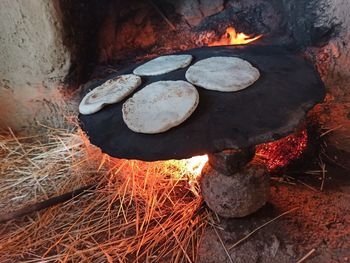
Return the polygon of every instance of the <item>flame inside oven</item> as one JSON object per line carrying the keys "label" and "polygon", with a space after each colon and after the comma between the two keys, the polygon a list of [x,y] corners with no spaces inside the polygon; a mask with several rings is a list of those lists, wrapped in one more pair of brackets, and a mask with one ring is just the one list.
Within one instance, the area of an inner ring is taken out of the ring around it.
{"label": "flame inside oven", "polygon": [[259,35],[255,37],[252,37],[243,33],[239,32],[237,33],[234,27],[228,27],[226,30],[225,34],[222,36],[221,36],[220,40],[216,41],[213,42],[208,44],[210,46],[215,46],[232,45],[236,45],[247,44],[252,42],[262,37],[262,35]]}

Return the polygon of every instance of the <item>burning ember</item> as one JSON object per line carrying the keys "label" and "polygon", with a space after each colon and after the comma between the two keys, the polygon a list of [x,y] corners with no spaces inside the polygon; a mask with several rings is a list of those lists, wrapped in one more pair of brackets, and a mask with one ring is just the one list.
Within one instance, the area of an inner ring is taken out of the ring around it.
{"label": "burning ember", "polygon": [[221,37],[219,41],[215,41],[211,43],[209,43],[209,46],[217,46],[230,45],[234,45],[247,44],[256,40],[262,37],[262,35],[259,35],[255,37],[251,38],[251,36],[249,36],[243,33],[237,33],[235,29],[232,27],[228,27],[226,30],[225,34],[222,36]]}
{"label": "burning ember", "polygon": [[299,133],[290,135],[284,138],[277,141],[263,144],[256,146],[256,156],[262,159],[265,164],[270,171],[275,171],[288,165],[291,161],[295,160],[300,157],[307,147],[308,135],[306,129]]}

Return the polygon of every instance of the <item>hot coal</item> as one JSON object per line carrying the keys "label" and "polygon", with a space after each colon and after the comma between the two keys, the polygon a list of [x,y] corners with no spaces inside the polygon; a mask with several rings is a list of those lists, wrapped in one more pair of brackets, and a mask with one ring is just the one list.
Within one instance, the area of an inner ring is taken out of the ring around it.
{"label": "hot coal", "polygon": [[265,164],[270,172],[275,171],[275,172],[285,167],[290,163],[298,159],[304,152],[308,146],[308,137],[307,128],[299,132],[289,135],[286,137],[276,141],[268,143],[258,145],[256,148],[256,157]]}
{"label": "hot coal", "polygon": [[[200,101],[198,107],[191,117],[179,126],[160,134],[151,135],[135,133],[127,128],[122,118],[121,106],[123,102],[108,106],[95,114],[84,116],[80,115],[81,126],[86,132],[92,143],[99,147],[106,153],[114,157],[133,159],[139,159],[148,161],[172,159],[181,159],[203,154],[217,152],[227,149],[234,149],[246,147],[279,139],[293,132],[310,109],[317,103],[323,101],[325,91],[324,86],[314,66],[298,54],[278,47],[270,46],[225,46],[200,48],[177,53],[178,54],[190,54],[194,56],[194,63],[199,60],[214,56],[236,56],[247,60],[260,70],[261,75],[260,79],[248,88],[239,92],[227,93],[206,90],[199,87]],[[153,82],[161,80],[185,80],[185,68],[159,76],[151,77],[144,77],[143,82],[139,89]],[[130,73],[140,64],[136,64],[111,75],[107,78],[88,87],[88,89],[92,89],[107,80],[117,75]]]}

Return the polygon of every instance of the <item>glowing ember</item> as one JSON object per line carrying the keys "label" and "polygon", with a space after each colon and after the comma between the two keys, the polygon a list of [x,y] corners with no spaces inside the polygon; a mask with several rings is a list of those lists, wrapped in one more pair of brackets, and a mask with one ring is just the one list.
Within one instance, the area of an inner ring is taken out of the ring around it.
{"label": "glowing ember", "polygon": [[226,30],[225,34],[221,37],[219,41],[215,41],[211,43],[209,43],[209,46],[215,46],[230,45],[234,45],[247,44],[256,40],[262,37],[262,35],[259,35],[255,37],[251,38],[251,36],[249,36],[243,33],[237,33],[235,29],[232,27],[228,27]]}
{"label": "glowing ember", "polygon": [[186,168],[188,171],[190,173],[196,176],[200,175],[202,170],[204,166],[208,160],[208,156],[207,155],[203,155],[201,156],[196,156],[189,159],[185,160],[186,164]]}
{"label": "glowing ember", "polygon": [[288,165],[291,161],[295,160],[300,157],[307,147],[308,137],[307,130],[305,129],[299,133],[290,135],[284,138],[277,141],[259,145],[256,148],[256,157],[263,161],[267,167],[271,171],[275,171]]}

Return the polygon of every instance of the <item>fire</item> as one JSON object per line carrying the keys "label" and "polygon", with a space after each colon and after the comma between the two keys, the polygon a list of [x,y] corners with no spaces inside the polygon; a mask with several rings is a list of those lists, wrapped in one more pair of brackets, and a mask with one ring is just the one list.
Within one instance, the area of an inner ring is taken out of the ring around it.
{"label": "fire", "polygon": [[259,145],[256,148],[256,156],[263,161],[267,167],[269,171],[276,171],[286,166],[291,162],[299,158],[307,148],[308,138],[307,130],[305,129],[299,133],[290,135],[286,137],[276,141]]}
{"label": "fire", "polygon": [[207,155],[203,155],[201,156],[196,156],[185,160],[186,164],[186,168],[188,172],[196,176],[200,175],[202,170],[204,166],[208,160],[208,156]]}
{"label": "fire", "polygon": [[[262,162],[266,165],[269,171],[275,171],[286,166],[291,162],[299,158],[303,154],[307,147],[308,139],[308,134],[306,128],[298,133],[293,134],[279,140],[273,142],[262,144],[256,146],[256,157]],[[183,166],[190,175],[194,178],[200,175],[202,170],[208,159],[208,155],[204,155],[200,156],[196,156],[189,159],[182,160],[183,162]]]}
{"label": "fire", "polygon": [[219,41],[215,41],[211,43],[209,43],[209,46],[215,46],[230,45],[234,45],[247,44],[256,40],[262,37],[262,35],[259,35],[255,37],[251,38],[251,36],[249,36],[243,33],[238,32],[237,34],[236,30],[232,27],[228,27],[226,30],[225,34],[222,36],[221,37]]}

